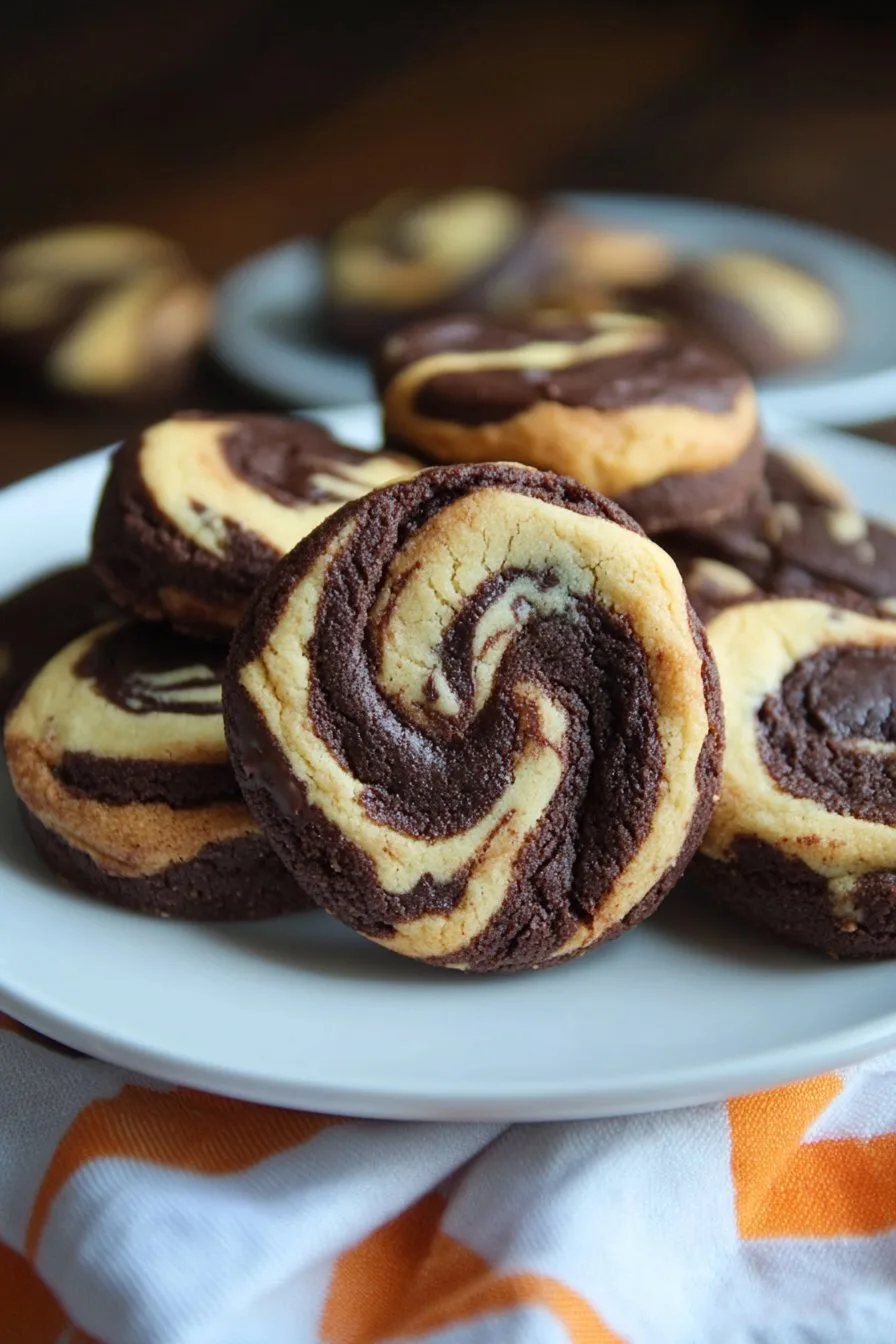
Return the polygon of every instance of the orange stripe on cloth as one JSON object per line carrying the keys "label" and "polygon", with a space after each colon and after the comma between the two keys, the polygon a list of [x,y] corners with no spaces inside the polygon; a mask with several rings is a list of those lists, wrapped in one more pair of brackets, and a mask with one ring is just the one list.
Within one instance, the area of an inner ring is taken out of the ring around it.
{"label": "orange stripe on cloth", "polygon": [[123,1158],[181,1168],[203,1174],[224,1174],[249,1168],[268,1157],[310,1140],[319,1132],[343,1120],[339,1117],[297,1112],[218,1097],[184,1088],[160,1091],[128,1084],[113,1098],[94,1101],[82,1109],[60,1141],[49,1164],[33,1207],[26,1237],[26,1253],[33,1259],[55,1196],[83,1164],[100,1158]]}
{"label": "orange stripe on cloth", "polygon": [[842,1090],[842,1081],[837,1074],[827,1074],[801,1082],[730,1100],[728,1110],[731,1139],[731,1162],[739,1232],[742,1237],[770,1235],[757,1229],[762,1221],[769,1193],[783,1176],[809,1127]]}
{"label": "orange stripe on cloth", "polygon": [[321,1344],[385,1344],[465,1322],[480,1316],[523,1306],[544,1306],[565,1328],[571,1344],[625,1344],[601,1320],[585,1300],[565,1284],[549,1276],[532,1273],[500,1274],[479,1254],[440,1231],[439,1225],[446,1202],[439,1194],[429,1194],[341,1256],[335,1265],[320,1325]]}
{"label": "orange stripe on cloth", "polygon": [[896,1135],[888,1134],[868,1139],[840,1139],[803,1142],[807,1130],[843,1088],[838,1075],[827,1075],[800,1083],[728,1102],[731,1137],[731,1156],[739,1231],[743,1238],[776,1237],[824,1237],[874,1234],[896,1226]]}
{"label": "orange stripe on cloth", "polygon": [[67,1344],[97,1344],[90,1337],[74,1328],[53,1295],[36,1274],[26,1260],[12,1249],[0,1243],[0,1338],[7,1344],[57,1344],[64,1338]]}

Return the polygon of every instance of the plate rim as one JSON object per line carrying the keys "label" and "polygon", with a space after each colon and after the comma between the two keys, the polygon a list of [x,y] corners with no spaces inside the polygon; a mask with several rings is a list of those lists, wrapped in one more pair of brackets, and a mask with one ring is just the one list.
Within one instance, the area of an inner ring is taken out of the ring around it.
{"label": "plate rim", "polygon": [[510,1123],[569,1121],[659,1112],[724,1101],[842,1068],[896,1047],[896,1010],[868,1023],[827,1035],[808,1045],[793,1045],[748,1056],[731,1066],[701,1065],[673,1071],[680,1081],[671,1085],[672,1070],[644,1074],[637,1082],[605,1087],[597,1100],[593,1092],[570,1090],[567,1084],[543,1086],[535,1093],[509,1089],[487,1092],[429,1089],[425,1095],[405,1088],[339,1088],[317,1084],[302,1085],[183,1060],[165,1051],[129,1044],[110,1031],[97,1032],[28,1002],[0,983],[0,1008],[25,1026],[96,1059],[177,1086],[186,1086],[244,1101],[363,1119],[470,1122],[499,1121]]}

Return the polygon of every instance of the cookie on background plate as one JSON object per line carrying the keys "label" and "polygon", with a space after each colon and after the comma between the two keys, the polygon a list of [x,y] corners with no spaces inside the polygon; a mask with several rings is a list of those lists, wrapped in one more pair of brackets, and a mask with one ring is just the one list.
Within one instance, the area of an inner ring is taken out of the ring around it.
{"label": "cookie on background plate", "polygon": [[249,806],[291,872],[337,918],[388,949],[425,961],[467,971],[515,970],[553,965],[627,930],[654,911],[700,842],[716,791],[722,739],[716,672],[673,562],[616,505],[566,478],[507,464],[434,468],[343,508],[285,559],[253,599],[231,649],[225,686],[225,717],[232,760]]}
{"label": "cookie on background plate", "polygon": [[286,552],[341,504],[389,481],[414,474],[422,464],[405,455],[387,452],[367,453],[340,443],[312,421],[274,416],[181,412],[124,444],[114,456],[94,527],[91,563],[116,602],[147,620],[166,620],[185,633],[228,639],[254,589]]}
{"label": "cookie on background plate", "polygon": [[168,238],[139,227],[109,224],[84,224],[53,229],[23,238],[0,250],[0,358],[48,390],[65,397],[117,402],[139,402],[171,395],[184,383],[207,330],[211,307],[211,287],[194,270],[180,246]]}
{"label": "cookie on background plate", "polygon": [[678,319],[730,351],[756,376],[774,375],[817,362],[835,354],[844,336],[845,316],[836,295],[821,279],[779,257],[745,251],[727,251],[710,254],[685,266],[664,283],[637,296],[640,302]]}
{"label": "cookie on background plate", "polygon": [[377,369],[387,441],[447,462],[515,461],[568,475],[618,501],[649,533],[711,523],[744,507],[762,480],[763,452],[755,392],[747,374],[730,356],[651,319],[616,313],[597,313],[589,320],[553,320],[513,325],[475,317],[455,317],[421,323],[396,333],[384,344]]}
{"label": "cookie on background plate", "polygon": [[726,725],[726,741],[720,797],[699,852],[685,878],[687,887],[783,937],[844,958],[896,955],[896,623],[808,599],[772,599],[728,608],[709,624],[707,634],[718,663]]}
{"label": "cookie on background plate", "polygon": [[222,653],[211,643],[188,640],[163,628],[113,621],[72,642],[36,675],[5,721],[5,748],[12,781],[35,846],[49,867],[76,886],[115,905],[150,914],[197,919],[250,919],[297,911],[311,904],[270,849],[243,803],[227,756],[221,710]]}

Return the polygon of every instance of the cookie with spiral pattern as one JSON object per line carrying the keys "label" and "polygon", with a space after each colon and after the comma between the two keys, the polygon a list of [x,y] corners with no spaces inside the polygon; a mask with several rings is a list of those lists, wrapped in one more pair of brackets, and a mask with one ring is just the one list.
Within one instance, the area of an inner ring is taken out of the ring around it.
{"label": "cookie with spiral pattern", "polygon": [[78,887],[116,905],[151,914],[199,919],[246,919],[303,910],[309,903],[275,856],[244,805],[227,755],[221,709],[222,652],[209,642],[188,639],[161,628],[117,620],[74,640],[44,666],[22,694],[5,722],[5,748],[12,781],[34,844],[49,867]]}
{"label": "cookie with spiral pattern", "polygon": [[326,430],[311,421],[273,416],[180,412],[123,445],[114,456],[94,527],[92,565],[118,604],[149,620],[165,619],[185,633],[228,639],[251,593],[281,557],[340,505],[385,482],[414,474],[422,464],[407,455],[389,452],[367,453],[337,442]]}
{"label": "cookie with spiral pattern", "polygon": [[699,853],[688,872],[687,885],[784,938],[845,958],[896,955],[896,622],[810,600],[791,598],[743,604],[724,611],[708,625],[708,637],[718,663],[726,723],[726,743],[720,797]]}
{"label": "cookie with spiral pattern", "polygon": [[716,671],[673,562],[616,505],[570,480],[507,463],[435,468],[344,507],[287,557],[254,597],[232,645],[225,682],[225,719],[232,760],[248,805],[290,871],[337,918],[378,943],[408,957],[467,971],[514,970],[552,965],[618,935],[653,912],[695,850],[708,821],[718,777],[722,739]]}
{"label": "cookie with spiral pattern", "polygon": [[754,388],[744,370],[728,355],[651,319],[616,313],[596,313],[588,320],[549,315],[539,323],[511,324],[475,317],[444,318],[397,331],[384,345],[378,369],[387,439],[446,462],[515,461],[568,475],[619,502],[649,533],[713,522],[742,508],[761,482],[763,455]]}

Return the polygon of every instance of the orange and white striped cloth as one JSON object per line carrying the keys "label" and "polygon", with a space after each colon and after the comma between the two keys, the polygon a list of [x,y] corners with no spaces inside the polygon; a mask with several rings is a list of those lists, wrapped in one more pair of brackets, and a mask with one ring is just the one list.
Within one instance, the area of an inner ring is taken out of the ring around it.
{"label": "orange and white striped cloth", "polygon": [[233,1102],[154,1082],[61,1049],[0,1016],[0,1342],[8,1344],[372,1344],[412,1340],[429,1344],[891,1344],[896,1337],[896,1053],[848,1070],[728,1103],[624,1119],[543,1125],[425,1124],[353,1121]]}

